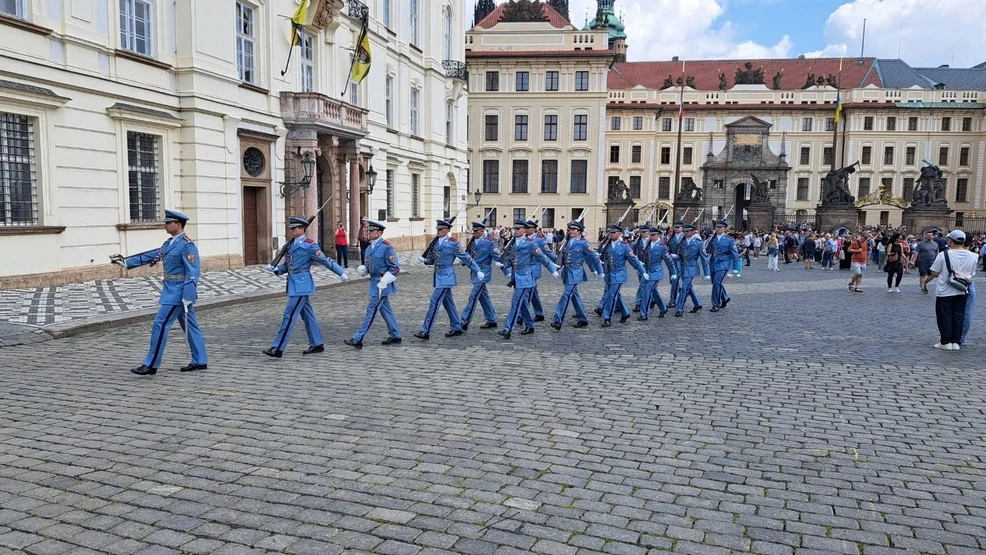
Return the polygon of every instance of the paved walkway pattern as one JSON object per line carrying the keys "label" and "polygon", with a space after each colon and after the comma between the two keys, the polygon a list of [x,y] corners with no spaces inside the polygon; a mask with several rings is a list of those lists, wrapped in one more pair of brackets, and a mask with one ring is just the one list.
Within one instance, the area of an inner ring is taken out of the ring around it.
{"label": "paved walkway pattern", "polygon": [[[978,309],[972,345],[959,352],[935,351],[934,298],[917,293],[916,276],[908,276],[902,295],[887,294],[871,271],[860,295],[846,291],[847,273],[782,269],[778,275],[749,267],[742,278],[726,280],[733,300],[727,310],[623,324],[602,330],[595,315],[588,329],[555,331],[541,323],[536,334],[505,341],[477,325],[460,338],[445,339],[443,314],[430,342],[412,339],[425,314],[431,274],[421,270],[402,277],[394,306],[406,339],[400,347],[379,346],[387,331],[377,322],[361,352],[342,345],[363,318],[366,283],[358,282],[320,292],[313,302],[328,346],[324,354],[303,357],[304,333],[297,329],[283,360],[262,356],[280,322],[283,298],[203,311],[200,317],[210,358],[208,371],[178,373],[188,354],[176,329],[159,374],[145,379],[127,373],[145,354],[149,322],[32,344],[0,348],[0,551],[15,553],[408,553],[695,553],[982,554],[986,549],[986,377],[982,362],[986,311]],[[550,277],[542,281],[542,296],[552,305],[561,289]],[[499,273],[492,294],[501,310],[509,297]],[[592,304],[602,288],[596,280],[582,290]],[[455,292],[461,307],[468,290],[462,285]]]}

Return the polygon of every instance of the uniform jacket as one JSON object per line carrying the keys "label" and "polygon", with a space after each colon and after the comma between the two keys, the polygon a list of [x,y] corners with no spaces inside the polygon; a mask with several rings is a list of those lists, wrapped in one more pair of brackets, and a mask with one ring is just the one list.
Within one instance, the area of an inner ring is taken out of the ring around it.
{"label": "uniform jacket", "polygon": [[735,241],[724,233],[722,236],[713,235],[706,247],[706,252],[710,257],[711,264],[713,271],[722,270],[728,270],[732,269],[735,263],[739,258]]}
{"label": "uniform jacket", "polygon": [[684,239],[680,245],[678,250],[679,260],[679,277],[695,277],[699,275],[701,265],[701,272],[703,276],[710,277],[710,270],[707,257],[703,249],[703,241],[696,236],[690,239]]}
{"label": "uniform jacket", "polygon": [[599,254],[593,250],[589,242],[582,239],[569,239],[560,253],[558,261],[562,270],[562,280],[564,284],[577,283],[587,281],[584,265],[588,264],[591,270],[595,272],[601,271],[600,258]]}
{"label": "uniform jacket", "polygon": [[130,269],[148,264],[163,263],[164,280],[160,298],[160,305],[181,305],[183,300],[194,302],[197,298],[197,284],[200,278],[200,262],[197,249],[192,240],[183,233],[165,241],[161,248],[149,251],[129,257],[125,259],[126,267]]}
{"label": "uniform jacket", "polygon": [[504,257],[505,269],[509,268],[514,280],[514,286],[518,288],[528,288],[536,286],[536,280],[533,269],[541,263],[553,273],[559,268],[538,248],[535,240],[529,237],[520,237],[515,240],[508,256]]}
{"label": "uniform jacket", "polygon": [[425,263],[434,266],[433,286],[437,288],[453,287],[457,285],[457,279],[454,264],[457,257],[464,265],[468,265],[474,274],[481,271],[479,267],[466,251],[465,246],[450,234],[443,239],[437,241]]}
{"label": "uniform jacket", "polygon": [[[667,243],[667,247],[670,254],[677,256],[680,247],[685,238],[683,233],[679,234],[672,234],[669,238]],[[680,269],[680,262],[676,259],[672,259],[676,269]]]}
{"label": "uniform jacket", "polygon": [[289,297],[309,296],[315,294],[315,286],[310,269],[313,264],[317,263],[324,266],[338,275],[342,275],[344,271],[337,263],[327,258],[313,239],[307,238],[294,239],[284,258],[284,262],[275,268],[275,275],[287,274],[287,292]]}
{"label": "uniform jacket", "polygon": [[[640,237],[632,244],[634,255],[640,258],[646,269],[647,264],[645,258],[648,254],[648,248],[651,244],[649,236],[647,237]],[[642,277],[642,271],[637,273]]]}
{"label": "uniform jacket", "polygon": [[[557,256],[548,249],[546,247],[546,243],[545,239],[536,235],[529,236],[529,238],[533,239],[537,247],[547,258],[553,262],[557,261]],[[533,267],[534,276],[536,280],[541,278],[541,266],[535,264]]]}
{"label": "uniform jacket", "polygon": [[471,281],[473,284],[482,283],[490,283],[492,279],[492,265],[493,261],[500,261],[500,254],[497,249],[496,244],[485,236],[477,238],[471,238],[467,245],[466,252],[470,255],[484,275],[482,280],[478,279],[478,274],[474,271],[471,272]]}
{"label": "uniform jacket", "polygon": [[602,262],[606,276],[607,283],[613,285],[626,283],[628,278],[626,264],[630,263],[638,272],[643,273],[645,270],[639,259],[633,254],[631,245],[625,241],[610,243],[602,257]]}
{"label": "uniform jacket", "polygon": [[659,241],[651,241],[648,246],[644,254],[645,260],[645,266],[648,274],[651,281],[659,281],[663,279],[663,269],[662,264],[666,266],[670,275],[676,275],[676,268],[671,258],[667,247]]}
{"label": "uniform jacket", "polygon": [[379,294],[386,296],[397,293],[396,282],[390,283],[381,294],[377,288],[380,278],[389,272],[395,276],[399,275],[400,270],[396,251],[390,243],[383,239],[379,239],[370,243],[365,252],[365,264],[370,278],[369,293],[370,298],[377,298]]}

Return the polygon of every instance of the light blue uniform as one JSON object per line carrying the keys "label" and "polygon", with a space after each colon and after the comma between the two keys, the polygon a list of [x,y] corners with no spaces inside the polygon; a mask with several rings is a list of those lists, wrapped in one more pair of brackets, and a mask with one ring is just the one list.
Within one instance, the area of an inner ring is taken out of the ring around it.
{"label": "light blue uniform", "polygon": [[573,305],[577,318],[581,322],[588,322],[583,302],[577,288],[578,284],[588,280],[584,266],[588,264],[591,270],[596,273],[602,271],[599,254],[594,251],[589,242],[579,238],[569,239],[559,254],[562,281],[564,285],[564,291],[558,303],[554,317],[554,322],[559,325],[563,323],[569,304]]}
{"label": "light blue uniform", "polygon": [[451,235],[447,235],[437,241],[428,259],[425,264],[434,266],[433,282],[434,290],[431,296],[428,310],[420,332],[428,335],[434,324],[435,317],[440,306],[444,307],[450,319],[451,331],[461,331],[461,323],[451,289],[457,285],[457,278],[454,265],[457,258],[464,264],[468,266],[474,274],[481,271],[479,267],[467,252],[462,244]]}
{"label": "light blue uniform", "polygon": [[364,320],[359,329],[353,337],[353,341],[361,343],[369,330],[378,311],[387,325],[389,336],[397,339],[401,339],[401,332],[390,303],[389,296],[397,293],[396,281],[391,283],[381,292],[377,286],[381,277],[388,272],[395,276],[399,275],[400,270],[396,252],[392,245],[387,241],[381,238],[369,244],[365,252],[365,263],[369,278],[369,300]]}
{"label": "light blue uniform", "polygon": [[[534,316],[543,318],[544,314],[543,304],[540,297],[537,285],[537,281],[542,277],[540,265],[533,265],[533,271],[535,280],[535,284],[531,291],[530,300]],[[546,241],[535,234],[526,236],[534,241],[537,247],[547,258],[553,262],[557,260],[557,256],[546,248]]]}
{"label": "light blue uniform", "polygon": [[519,313],[527,327],[534,327],[533,317],[529,309],[531,293],[536,284],[534,269],[538,264],[542,264],[552,272],[559,268],[538,248],[535,241],[528,237],[519,237],[514,242],[508,255],[503,257],[503,262],[506,268],[511,272],[514,290],[509,311],[503,331],[509,334],[516,323]]}
{"label": "light blue uniform", "polygon": [[272,350],[283,351],[288,342],[294,325],[299,317],[304,322],[310,346],[315,347],[323,344],[319,326],[311,305],[309,297],[315,293],[315,286],[310,269],[313,264],[319,263],[341,277],[345,271],[336,263],[326,257],[314,240],[304,236],[294,239],[284,257],[284,262],[276,267],[274,271],[276,275],[287,275],[286,288],[289,300],[284,312],[280,328],[272,344]]}
{"label": "light blue uniform", "polygon": [[692,237],[684,239],[679,245],[678,254],[679,273],[680,281],[676,307],[678,312],[683,312],[686,298],[691,297],[694,307],[698,309],[702,306],[695,293],[692,283],[695,277],[701,274],[707,277],[710,276],[708,261],[703,250],[703,243],[697,234]]}
{"label": "light blue uniform", "polygon": [[[644,259],[648,256],[648,248],[650,244],[650,239],[647,235],[646,237],[640,237],[632,243],[633,252],[641,261],[646,268],[648,260]],[[642,272],[638,272],[638,288],[635,297],[634,307],[640,307],[644,297],[645,291],[648,286],[647,282],[643,278]]]}
{"label": "light blue uniform", "polygon": [[645,265],[649,280],[645,281],[644,295],[641,302],[640,309],[642,318],[648,317],[650,307],[655,303],[662,314],[668,310],[658,290],[658,284],[663,278],[663,269],[662,264],[668,268],[669,276],[674,275],[675,267],[666,246],[658,241],[652,239],[644,253]]}
{"label": "light blue uniform", "polygon": [[668,240],[667,246],[669,251],[673,256],[673,262],[675,266],[675,271],[671,273],[679,278],[671,281],[671,289],[669,297],[669,304],[675,305],[682,275],[680,262],[677,258],[679,249],[685,238],[683,233],[675,233]]}
{"label": "light blue uniform", "polygon": [[500,255],[497,251],[496,244],[484,235],[478,239],[474,238],[469,241],[466,251],[473,259],[484,275],[480,280],[476,272],[471,272],[472,290],[463,311],[461,318],[461,323],[466,326],[470,324],[473,313],[477,303],[482,307],[486,323],[496,323],[496,311],[487,290],[487,285],[492,279],[492,261],[500,261]]}
{"label": "light blue uniform", "polygon": [[603,268],[606,274],[607,292],[604,300],[603,315],[604,320],[610,320],[617,307],[623,317],[629,316],[630,312],[620,293],[621,286],[629,279],[626,264],[630,263],[638,272],[645,273],[645,268],[638,258],[634,255],[630,244],[625,241],[611,243],[602,259]]}
{"label": "light blue uniform", "polygon": [[714,308],[720,308],[728,298],[723,282],[728,272],[732,270],[740,258],[736,249],[735,241],[726,234],[712,236],[706,247],[706,252],[709,256],[712,269],[712,296],[711,301]]}
{"label": "light blue uniform", "polygon": [[176,318],[187,335],[193,365],[207,365],[207,359],[204,340],[198,324],[193,304],[187,307],[187,322],[182,300],[194,302],[197,298],[197,285],[200,279],[200,261],[197,249],[191,239],[182,233],[166,241],[160,249],[145,252],[125,259],[126,268],[130,269],[149,264],[162,263],[164,275],[163,286],[160,297],[160,308],[154,320],[149,349],[143,365],[149,368],[157,369],[161,364],[167,340],[167,335]]}

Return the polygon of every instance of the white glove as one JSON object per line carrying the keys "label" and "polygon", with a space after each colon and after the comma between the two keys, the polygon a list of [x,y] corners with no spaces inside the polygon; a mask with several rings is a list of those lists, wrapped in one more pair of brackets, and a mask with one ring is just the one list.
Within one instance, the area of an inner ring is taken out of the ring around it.
{"label": "white glove", "polygon": [[359,265],[356,270],[358,275],[362,277],[364,277],[368,274],[368,270],[366,266],[364,265]]}
{"label": "white glove", "polygon": [[495,264],[498,269],[502,269],[504,266],[505,265],[501,262],[495,262]]}
{"label": "white glove", "polygon": [[733,272],[732,270],[732,274],[735,276],[739,275],[739,272],[734,270]]}
{"label": "white glove", "polygon": [[480,271],[478,272],[477,273],[477,277],[479,280],[483,280],[485,277],[485,276],[484,272]]}
{"label": "white glove", "polygon": [[419,257],[418,259],[420,263],[425,264],[427,261],[427,259],[423,257]]}
{"label": "white glove", "polygon": [[558,270],[555,270],[552,274],[553,277],[557,279],[560,279],[560,274]]}
{"label": "white glove", "polygon": [[189,308],[193,303],[193,301],[183,299],[182,302],[184,306],[184,310],[187,312]]}
{"label": "white glove", "polygon": [[339,277],[342,282],[345,282],[349,280],[350,279],[348,275],[344,273],[339,276]]}
{"label": "white glove", "polygon": [[670,255],[672,259],[676,260],[680,257],[676,254],[672,254]]}
{"label": "white glove", "polygon": [[708,281],[709,280],[711,280],[711,276],[704,276],[704,279]]}
{"label": "white glove", "polygon": [[643,277],[642,275],[644,281],[649,281],[650,277],[648,273],[644,272],[646,273],[643,273]]}
{"label": "white glove", "polygon": [[381,282],[378,282],[377,286],[378,291],[382,293],[387,287],[387,285]]}
{"label": "white glove", "polygon": [[670,278],[672,280],[676,280],[678,276],[676,275],[671,275]]}
{"label": "white glove", "polygon": [[606,276],[605,272],[600,272],[598,275],[601,280],[604,280]]}
{"label": "white glove", "polygon": [[276,272],[276,268],[273,266],[269,264],[263,268],[264,270],[273,274]]}

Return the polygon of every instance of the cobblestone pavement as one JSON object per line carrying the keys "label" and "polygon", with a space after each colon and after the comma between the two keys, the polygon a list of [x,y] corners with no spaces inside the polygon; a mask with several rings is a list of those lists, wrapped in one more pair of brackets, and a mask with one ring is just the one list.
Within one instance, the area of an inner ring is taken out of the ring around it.
{"label": "cobblestone pavement", "polygon": [[[323,354],[303,357],[304,333],[298,329],[283,360],[262,356],[280,321],[283,298],[211,310],[200,315],[210,357],[208,371],[178,373],[188,354],[176,329],[160,373],[145,379],[126,372],[142,359],[150,330],[146,323],[0,350],[0,550],[21,553],[643,553],[671,550],[684,553],[983,553],[986,549],[986,378],[982,365],[984,310],[977,310],[973,344],[959,352],[935,351],[934,297],[918,294],[915,275],[907,276],[903,295],[887,294],[877,271],[866,276],[863,295],[846,291],[847,272],[803,271],[787,265],[779,275],[764,272],[762,259],[740,279],[726,280],[734,302],[723,312],[696,314],[600,328],[596,316],[588,329],[555,331],[541,323],[536,334],[505,341],[475,324],[462,338],[445,339],[443,315],[428,343],[411,338],[424,316],[431,277],[424,270],[402,277],[394,306],[406,338],[400,347],[379,346],[387,330],[377,321],[362,352],[343,346],[363,316],[365,283],[325,290],[313,301],[329,349]],[[542,281],[542,296],[553,306],[560,288],[550,277]],[[498,273],[492,292],[499,309],[505,307],[507,291]],[[599,298],[599,281],[583,289],[591,305]],[[468,289],[457,288],[460,308]]]}

